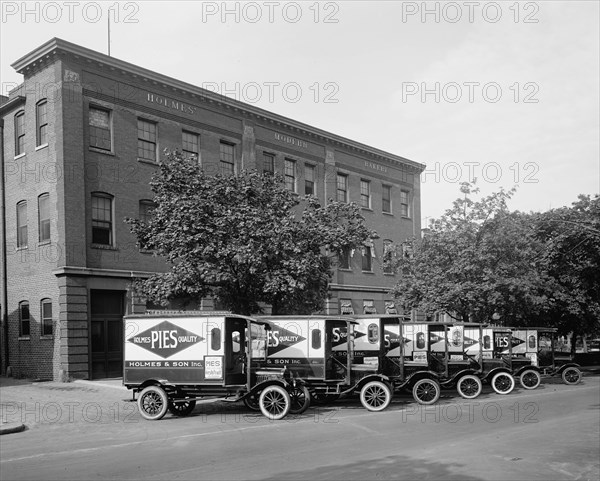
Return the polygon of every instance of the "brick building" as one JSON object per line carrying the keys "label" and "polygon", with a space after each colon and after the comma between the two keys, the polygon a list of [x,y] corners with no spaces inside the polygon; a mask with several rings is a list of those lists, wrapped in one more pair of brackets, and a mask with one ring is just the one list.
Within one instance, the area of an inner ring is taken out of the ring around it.
{"label": "brick building", "polygon": [[119,377],[122,366],[123,314],[143,312],[146,304],[131,294],[131,279],[166,270],[160,259],[139,249],[123,218],[148,216],[152,195],[148,182],[156,169],[156,159],[165,148],[179,148],[197,155],[206,172],[232,172],[243,169],[273,170],[284,174],[290,190],[359,203],[369,226],[381,236],[370,248],[350,253],[333,276],[326,312],[384,312],[395,309],[386,291],[395,283],[395,276],[383,270],[381,260],[387,242],[399,242],[420,232],[420,175],[423,165],[301,123],[59,39],[53,39],[11,64],[25,79],[0,105],[2,124],[3,275],[2,298],[3,319],[2,348],[14,375],[46,379]]}

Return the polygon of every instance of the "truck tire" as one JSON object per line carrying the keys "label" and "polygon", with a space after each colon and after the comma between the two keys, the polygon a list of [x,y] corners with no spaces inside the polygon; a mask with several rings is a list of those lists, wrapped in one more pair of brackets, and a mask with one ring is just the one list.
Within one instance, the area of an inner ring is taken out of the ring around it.
{"label": "truck tire", "polygon": [[165,391],[159,386],[152,385],[143,389],[138,399],[138,405],[141,416],[148,420],[160,420],[166,413],[168,409],[169,403],[168,397]]}
{"label": "truck tire", "polygon": [[259,404],[262,414],[266,417],[272,420],[279,420],[284,418],[289,412],[291,405],[291,400],[287,391],[282,387],[278,385],[271,385],[262,390],[259,397]]}

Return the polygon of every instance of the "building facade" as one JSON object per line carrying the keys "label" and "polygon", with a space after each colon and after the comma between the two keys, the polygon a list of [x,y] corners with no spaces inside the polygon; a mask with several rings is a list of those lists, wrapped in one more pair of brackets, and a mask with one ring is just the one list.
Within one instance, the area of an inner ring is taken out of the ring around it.
{"label": "building facade", "polygon": [[149,183],[164,149],[178,149],[197,156],[206,172],[236,172],[242,169],[281,172],[290,190],[359,204],[369,227],[376,230],[381,238],[360,251],[346,253],[332,279],[326,313],[394,311],[393,302],[387,293],[397,278],[383,268],[382,257],[387,244],[420,235],[420,175],[423,165],[228,98],[59,39],[53,39],[12,64],[25,80],[3,100],[0,110],[2,120],[3,280],[3,361],[15,375],[46,379],[120,377],[122,368],[123,315],[144,312],[145,303],[131,292],[132,280],[167,270],[160,258],[140,250],[123,219],[149,216],[153,203]]}

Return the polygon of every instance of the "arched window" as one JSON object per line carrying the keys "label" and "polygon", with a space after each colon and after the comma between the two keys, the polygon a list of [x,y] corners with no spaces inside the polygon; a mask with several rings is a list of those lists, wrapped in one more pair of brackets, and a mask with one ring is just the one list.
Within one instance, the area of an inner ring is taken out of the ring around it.
{"label": "arched window", "polygon": [[25,131],[24,123],[25,117],[24,111],[20,111],[15,114],[14,122],[15,138],[15,157],[24,153]]}
{"label": "arched window", "polygon": [[17,202],[16,211],[17,237],[17,248],[26,248],[28,245],[28,229],[27,202],[23,200],[18,203]]}
{"label": "arched window", "polygon": [[41,330],[41,336],[51,336],[53,333],[53,326],[52,305],[52,300],[47,298],[40,301],[40,308]]}
{"label": "arched window", "polygon": [[39,242],[50,241],[50,202],[48,193],[44,193],[38,197],[38,220]]}
{"label": "arched window", "polygon": [[36,146],[41,146],[47,144],[47,130],[48,126],[47,115],[47,101],[48,100],[44,99],[39,101],[36,105]]}
{"label": "arched window", "polygon": [[19,304],[19,337],[30,337],[30,320],[29,301],[21,301]]}

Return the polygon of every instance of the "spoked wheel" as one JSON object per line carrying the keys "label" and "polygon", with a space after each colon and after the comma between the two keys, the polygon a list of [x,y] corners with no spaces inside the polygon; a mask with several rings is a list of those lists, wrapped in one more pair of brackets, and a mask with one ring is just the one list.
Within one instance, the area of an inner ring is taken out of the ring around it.
{"label": "spoked wheel", "polygon": [[361,391],[360,396],[361,403],[367,410],[376,412],[384,410],[390,403],[392,395],[388,386],[384,383],[380,381],[371,381],[364,385]]}
{"label": "spoked wheel", "polygon": [[289,412],[291,404],[290,396],[286,390],[282,387],[277,385],[267,386],[260,394],[259,399],[260,409],[263,415],[272,420],[279,420],[285,417]]}
{"label": "spoked wheel", "polygon": [[194,409],[196,405],[196,400],[187,400],[184,402],[180,402],[176,403],[172,401],[169,401],[168,409],[173,415],[183,417],[189,415]]}
{"label": "spoked wheel", "polygon": [[259,398],[259,394],[261,393],[253,393],[243,399],[245,406],[254,411],[260,411]]}
{"label": "spoked wheel", "polygon": [[491,382],[492,387],[496,393],[503,395],[508,394],[514,389],[515,385],[515,381],[512,375],[505,372],[501,372],[494,375]]}
{"label": "spoked wheel", "polygon": [[575,367],[567,367],[562,373],[562,379],[565,384],[572,385],[578,384],[581,381],[582,375],[581,371]]}
{"label": "spoked wheel", "polygon": [[540,385],[541,381],[541,377],[539,373],[535,370],[531,369],[526,369],[520,376],[519,381],[521,386],[525,389],[531,390],[536,388]]}
{"label": "spoked wheel", "polygon": [[482,385],[481,381],[477,376],[471,375],[465,375],[458,380],[457,386],[457,390],[460,395],[464,398],[469,399],[473,399],[479,396],[482,391]]}
{"label": "spoked wheel", "polygon": [[413,391],[413,396],[416,401],[421,404],[426,405],[434,404],[440,398],[441,390],[438,382],[432,379],[421,379],[414,384]]}
{"label": "spoked wheel", "polygon": [[311,395],[312,401],[314,404],[323,405],[329,404],[339,399],[339,394],[326,394],[317,392],[313,392]]}
{"label": "spoked wheel", "polygon": [[140,413],[145,419],[152,420],[159,420],[166,414],[169,403],[167,395],[161,387],[157,386],[149,386],[143,389],[138,399],[138,405]]}
{"label": "spoked wheel", "polygon": [[291,389],[290,394],[291,405],[290,410],[290,414],[300,414],[306,411],[310,405],[310,394],[308,390],[305,386],[301,385],[297,385]]}

